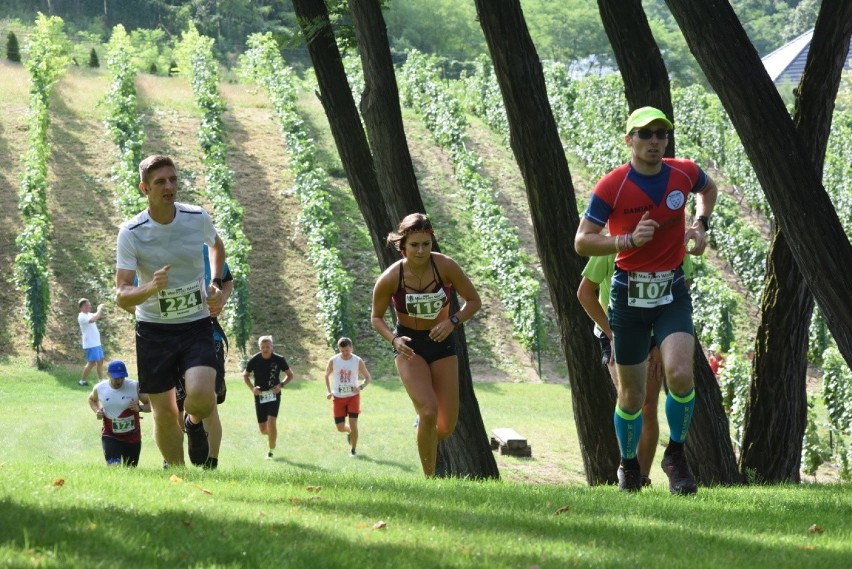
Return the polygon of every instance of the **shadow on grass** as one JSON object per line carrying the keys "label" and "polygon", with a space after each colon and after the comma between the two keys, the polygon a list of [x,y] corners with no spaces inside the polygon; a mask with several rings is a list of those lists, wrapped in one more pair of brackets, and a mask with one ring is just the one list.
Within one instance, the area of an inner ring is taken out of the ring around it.
{"label": "shadow on grass", "polygon": [[[213,488],[212,495],[175,501],[158,513],[106,501],[96,504],[43,497],[38,504],[6,498],[0,502],[0,551],[13,551],[32,564],[46,555],[61,566],[204,567],[208,566],[363,567],[526,567],[539,563],[547,567],[584,566],[718,566],[726,557],[733,565],[750,561],[758,567],[848,567],[848,552],[840,549],[837,539],[824,548],[820,535],[807,536],[807,524],[816,517],[844,520],[845,506],[837,499],[830,506],[808,491],[792,500],[772,491],[760,492],[755,505],[761,508],[759,515],[750,507],[728,507],[722,495],[704,503],[656,494],[625,496],[612,489],[540,491],[516,485],[490,483],[414,484],[402,479],[336,479],[335,474],[287,473],[282,482],[270,479],[265,483],[247,472],[229,474],[230,486],[212,477],[202,485],[187,478],[183,487]],[[161,474],[143,470],[140,476],[151,478],[151,487],[164,483]],[[371,528],[378,519],[386,521],[386,529],[379,532]],[[342,524],[340,533],[326,531],[329,523]],[[696,543],[696,530],[702,528],[699,550],[688,546]],[[247,495],[243,486],[257,491]]]}

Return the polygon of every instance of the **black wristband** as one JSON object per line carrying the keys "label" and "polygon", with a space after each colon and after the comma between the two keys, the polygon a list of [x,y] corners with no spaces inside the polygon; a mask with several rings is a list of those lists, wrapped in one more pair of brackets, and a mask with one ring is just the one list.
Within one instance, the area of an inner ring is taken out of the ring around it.
{"label": "black wristband", "polygon": [[710,227],[709,221],[709,217],[705,216],[700,216],[696,219],[703,225],[705,232],[709,231]]}
{"label": "black wristband", "polygon": [[211,282],[217,286],[220,290],[223,288],[223,280],[220,278],[213,278]]}

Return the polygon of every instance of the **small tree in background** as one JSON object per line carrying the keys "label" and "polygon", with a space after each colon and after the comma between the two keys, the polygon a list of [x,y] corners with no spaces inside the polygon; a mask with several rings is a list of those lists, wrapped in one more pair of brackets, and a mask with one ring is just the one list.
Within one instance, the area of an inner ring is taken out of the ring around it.
{"label": "small tree in background", "polygon": [[100,68],[99,61],[95,48],[93,47],[90,52],[89,56],[88,67],[91,68]]}
{"label": "small tree in background", "polygon": [[18,40],[14,32],[9,31],[7,37],[6,56],[9,61],[20,63],[21,61],[20,49],[19,45]]}

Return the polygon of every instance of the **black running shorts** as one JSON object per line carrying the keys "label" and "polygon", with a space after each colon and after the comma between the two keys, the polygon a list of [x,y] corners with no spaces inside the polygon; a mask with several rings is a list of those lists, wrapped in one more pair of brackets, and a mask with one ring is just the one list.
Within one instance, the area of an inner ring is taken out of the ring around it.
{"label": "black running shorts", "polygon": [[[396,336],[406,336],[412,338],[406,344],[413,349],[414,353],[422,357],[428,364],[438,360],[456,355],[455,336],[455,332],[450,333],[445,340],[441,342],[437,342],[429,338],[429,330],[415,330],[397,324],[395,332]],[[393,352],[395,357],[399,354],[394,347]]]}
{"label": "black running shorts", "polygon": [[210,318],[203,318],[193,322],[182,324],[168,324],[144,322],[137,322],[136,334],[137,363],[140,392],[153,394],[162,393],[176,387],[178,378],[183,376],[188,369],[202,366],[214,368],[218,367],[213,336],[213,328]]}
{"label": "black running shorts", "polygon": [[269,417],[275,417],[277,418],[280,406],[281,398],[281,394],[279,393],[274,401],[270,401],[265,403],[260,403],[260,397],[255,395],[255,404],[257,420],[258,424],[265,423]]}
{"label": "black running shorts", "polygon": [[134,443],[125,442],[108,436],[102,436],[102,444],[104,455],[107,465],[125,465],[134,467],[137,466],[141,450],[141,441]]}

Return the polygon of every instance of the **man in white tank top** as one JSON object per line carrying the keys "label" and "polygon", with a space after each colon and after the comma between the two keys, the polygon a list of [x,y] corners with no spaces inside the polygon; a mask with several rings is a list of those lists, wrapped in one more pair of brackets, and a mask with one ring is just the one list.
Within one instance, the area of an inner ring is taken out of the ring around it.
{"label": "man in white tank top", "polygon": [[[325,376],[325,381],[327,388],[327,400],[333,400],[333,416],[336,427],[339,432],[345,432],[350,445],[350,457],[355,457],[358,440],[358,417],[360,413],[360,393],[371,381],[371,376],[362,359],[353,353],[353,347],[351,339],[343,337],[338,340],[338,348],[340,353],[329,359]],[[359,375],[364,378],[364,382],[359,385],[358,381]],[[345,424],[348,415],[349,425]]]}

